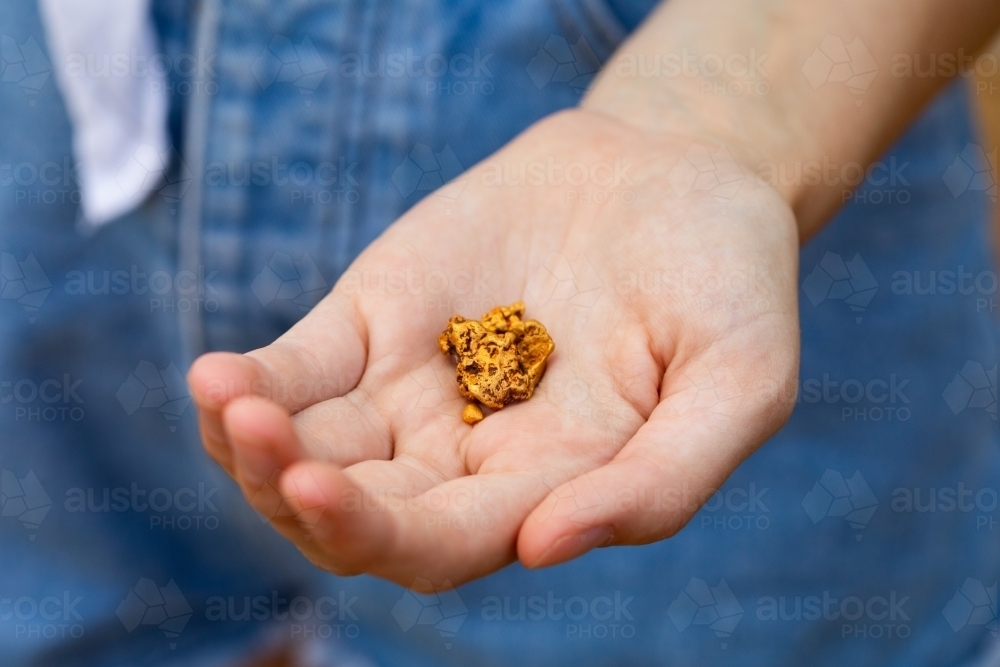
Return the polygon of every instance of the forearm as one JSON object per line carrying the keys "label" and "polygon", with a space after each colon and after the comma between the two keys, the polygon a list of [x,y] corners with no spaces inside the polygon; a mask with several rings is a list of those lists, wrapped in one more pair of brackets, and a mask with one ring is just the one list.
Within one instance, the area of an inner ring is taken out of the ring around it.
{"label": "forearm", "polygon": [[[740,164],[768,178],[784,165],[787,173],[804,173],[803,165],[867,164],[878,156],[937,90],[964,71],[971,74],[975,53],[995,30],[1000,19],[1000,3],[990,0],[831,0],[670,0],[660,7],[612,57],[582,103],[585,108],[603,112],[654,133],[695,132],[695,136],[724,145]],[[821,171],[818,178],[774,178],[772,183],[793,208],[803,240],[815,232],[839,206],[846,186],[841,179],[824,177]],[[838,67],[828,55],[841,46],[850,48],[850,63]],[[922,65],[918,76],[913,63]]]}

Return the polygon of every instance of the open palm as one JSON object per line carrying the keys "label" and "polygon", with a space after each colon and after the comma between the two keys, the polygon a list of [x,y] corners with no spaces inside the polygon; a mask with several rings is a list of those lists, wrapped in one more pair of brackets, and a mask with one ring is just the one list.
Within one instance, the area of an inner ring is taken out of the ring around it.
{"label": "open palm", "polygon": [[[442,588],[493,572],[518,558],[528,567],[559,563],[600,545],[645,543],[674,534],[742,460],[782,424],[790,410],[798,359],[796,277],[797,237],[791,212],[774,192],[747,179],[719,195],[690,160],[713,147],[668,135],[654,139],[599,114],[578,109],[548,118],[406,214],[359,257],[320,305],[274,344],[246,355],[213,353],[198,360],[189,374],[207,450],[241,485],[252,504],[317,565],[338,573],[367,572],[418,588]],[[557,343],[535,397],[491,414],[473,428],[463,423],[453,361],[441,354],[436,341],[451,314],[478,317],[491,307],[521,300]]]}

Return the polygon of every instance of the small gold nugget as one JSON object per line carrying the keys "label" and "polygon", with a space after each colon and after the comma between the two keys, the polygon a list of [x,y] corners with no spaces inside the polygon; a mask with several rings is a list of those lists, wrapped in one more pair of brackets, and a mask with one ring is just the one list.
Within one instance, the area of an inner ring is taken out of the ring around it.
{"label": "small gold nugget", "polygon": [[[484,315],[481,321],[467,320],[461,316],[453,316],[439,338],[439,345],[442,352],[453,356],[457,361],[456,375],[461,395],[497,411],[513,401],[530,399],[544,372],[546,361],[554,349],[554,343],[542,324],[534,320],[521,320],[526,306],[519,301],[509,306],[494,308]],[[463,411],[463,420],[471,424],[483,419],[481,411],[473,403]],[[469,409],[475,408],[478,418]]]}
{"label": "small gold nugget", "polygon": [[477,403],[470,403],[465,406],[462,413],[462,418],[464,422],[470,425],[474,425],[484,418],[482,411]]}

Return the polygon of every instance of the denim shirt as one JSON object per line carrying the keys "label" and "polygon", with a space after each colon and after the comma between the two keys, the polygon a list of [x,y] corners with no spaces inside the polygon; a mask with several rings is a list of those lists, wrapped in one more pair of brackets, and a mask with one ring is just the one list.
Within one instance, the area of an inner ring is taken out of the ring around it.
{"label": "denim shirt", "polygon": [[[201,451],[186,391],[175,379],[202,350],[248,350],[268,343],[309,311],[361,250],[410,206],[550,112],[575,105],[597,69],[654,5],[626,0],[378,2],[210,0],[191,6],[162,0],[154,10],[165,54],[202,56],[198,67],[171,69],[175,161],[170,178],[139,210],[88,238],[75,233],[76,204],[39,179],[0,179],[0,248],[4,253],[0,377],[11,380],[0,408],[3,485],[0,651],[15,665],[222,664],[291,637],[306,646],[302,664],[415,665],[686,664],[793,665],[985,665],[996,659],[996,583],[1000,566],[1000,454],[996,417],[996,269],[989,254],[989,186],[996,178],[974,132],[964,86],[946,89],[882,158],[825,229],[801,250],[800,303],[803,347],[798,405],[789,423],[741,466],[677,536],[649,546],[603,549],[558,567],[529,572],[517,565],[431,598],[370,577],[345,579],[319,574],[249,511],[236,489]],[[0,87],[0,116],[17,131],[0,133],[0,166],[68,161],[70,131],[55,87],[6,72]],[[45,50],[35,8],[18,3],[0,7],[5,66],[33,37]],[[60,406],[83,411],[47,420],[28,390],[52,378],[61,381]],[[195,290],[151,291],[155,272],[194,277]],[[17,284],[44,290],[29,254],[50,285],[41,305],[19,296]],[[59,599],[60,619],[46,620],[31,605]]]}

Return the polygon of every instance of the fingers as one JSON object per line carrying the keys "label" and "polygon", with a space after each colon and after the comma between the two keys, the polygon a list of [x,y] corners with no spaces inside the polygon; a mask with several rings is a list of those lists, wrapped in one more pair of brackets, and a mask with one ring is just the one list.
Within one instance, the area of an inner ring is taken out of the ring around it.
{"label": "fingers", "polygon": [[[405,471],[401,462],[366,462],[364,471],[342,471],[324,462],[304,461],[293,465],[281,479],[282,493],[291,506],[305,508],[323,505],[323,511],[305,528],[311,540],[324,554],[317,564],[340,573],[371,573],[412,587],[417,579],[429,581],[435,588],[454,586],[501,568],[515,559],[516,534],[524,518],[551,488],[533,473],[509,473],[467,476],[436,485],[418,470]],[[415,488],[432,484],[427,490],[410,495]]]}
{"label": "fingers", "polygon": [[644,424],[610,462],[559,486],[532,511],[518,535],[518,557],[528,567],[544,567],[575,558],[595,547],[608,545],[644,544],[668,537],[679,531],[722,484],[739,463],[777,429],[775,402],[765,393],[742,384],[723,364],[714,363],[681,370],[666,389],[665,396]]}
{"label": "fingers", "polygon": [[[231,445],[232,474],[255,509],[274,523],[280,531],[301,537],[295,517],[303,508],[290,509],[279,491],[280,479],[286,468],[311,454],[303,445],[296,426],[285,408],[265,398],[257,396],[246,396],[233,400],[222,409],[221,423],[226,439]],[[339,423],[324,422],[323,444],[315,443],[314,447],[323,449],[323,458],[337,466],[347,465],[357,460],[364,460],[379,452],[387,456],[392,452],[386,439],[365,430],[360,421],[347,419]],[[312,437],[321,437],[317,432]]]}
{"label": "fingers", "polygon": [[209,353],[196,360],[188,374],[188,383],[198,410],[200,431],[207,451],[228,473],[233,474],[233,456],[222,425],[222,411],[226,404],[241,396],[252,394],[268,397],[292,413],[319,402],[346,394],[358,384],[367,360],[366,329],[363,321],[349,300],[335,292],[326,297],[309,315],[271,345],[244,355],[229,353]]}
{"label": "fingers", "polygon": [[[471,428],[458,421],[459,406],[449,406],[451,418],[459,427],[458,436],[440,420],[406,435],[409,442],[398,444],[393,461],[367,460],[343,470],[313,462],[295,464],[281,481],[294,487],[282,487],[290,503],[307,501],[307,505],[325,504],[325,509],[307,531],[314,544],[321,546],[326,558],[319,565],[340,572],[369,572],[411,587],[418,578],[436,586],[455,585],[501,568],[515,559],[518,530],[533,508],[563,482],[612,458],[623,439],[610,428],[597,430],[585,419],[566,419],[557,404],[540,394],[537,401],[510,406]],[[443,465],[435,453],[450,450],[463,452],[456,458],[471,463],[471,471]],[[301,495],[301,487],[328,491],[321,496]],[[390,536],[369,534],[369,530],[390,531]],[[375,539],[375,548],[368,549],[365,539]],[[298,501],[290,499],[293,492],[299,493]]]}
{"label": "fingers", "polygon": [[[317,461],[302,461],[302,447],[291,418],[286,409],[263,397],[246,396],[234,400],[223,408],[221,422],[228,441],[232,443],[233,474],[251,505],[283,535],[294,542],[313,562],[329,570],[343,574],[359,572],[388,555],[390,542],[396,533],[393,513],[372,510],[371,498],[379,496],[384,485],[376,485],[376,476],[361,474],[375,491],[364,492],[334,464]],[[434,481],[416,475],[416,470],[403,465],[378,462],[398,473],[391,484],[415,493]]]}
{"label": "fingers", "polygon": [[258,375],[257,362],[243,355],[231,353],[211,353],[202,356],[193,364],[188,374],[188,384],[198,410],[198,418],[201,437],[206,450],[230,475],[234,475],[233,458],[222,422],[222,410],[231,400],[250,392]]}
{"label": "fingers", "polygon": [[[672,424],[657,414],[659,408],[616,458],[606,465],[582,475],[558,487],[534,509],[521,530],[518,541],[519,559],[528,567],[544,567],[575,558],[596,547],[611,544],[642,544],[665,538],[677,532],[726,477],[731,467],[720,462],[708,462],[709,457],[720,455],[720,440],[728,437],[723,433],[712,433],[706,424],[698,432],[692,432],[691,424]],[[712,470],[726,469],[726,474],[713,475]]]}
{"label": "fingers", "polygon": [[372,573],[411,587],[417,579],[427,580],[438,588],[458,584],[500,568],[514,560],[516,535],[523,518],[551,489],[531,472],[468,476],[445,482],[415,460],[367,461],[345,470],[326,462],[296,459],[299,445],[287,414],[281,407],[258,397],[238,398],[224,410],[224,427],[234,443],[236,477],[249,501],[283,535],[294,542],[315,564],[339,574]]}
{"label": "fingers", "polygon": [[275,471],[280,471],[301,457],[301,448],[290,417],[285,409],[263,397],[247,396],[234,400],[225,407],[223,413],[223,426],[225,432],[234,445],[233,451],[235,478],[251,495],[267,482]]}
{"label": "fingers", "polygon": [[307,407],[331,398],[342,396],[358,385],[367,361],[367,332],[363,319],[350,301],[335,291],[327,297],[305,318],[270,345],[250,352],[245,355],[259,362],[256,393],[269,397],[293,414]]}
{"label": "fingers", "polygon": [[328,400],[303,410],[291,417],[305,456],[330,462],[342,468],[370,459],[387,460],[394,453],[388,417],[378,409],[370,395],[359,387],[345,396]]}
{"label": "fingers", "polygon": [[283,408],[264,398],[249,396],[235,399],[222,410],[221,425],[227,438],[235,444],[232,450],[232,475],[255,510],[270,521],[275,528],[286,537],[296,542],[304,541],[305,535],[294,515],[304,508],[290,509],[279,492],[280,478],[285,468],[300,457],[300,447],[289,416]]}
{"label": "fingers", "polygon": [[[304,457],[300,425],[280,406],[260,397],[242,397],[231,402],[223,411],[223,427],[233,446],[235,476],[252,505],[316,564],[338,574],[371,573],[411,587],[418,578],[440,588],[485,575],[515,560],[518,529],[533,508],[563,481],[589,467],[587,460],[601,445],[588,439],[588,431],[567,430],[554,437],[540,467],[532,460],[518,470],[514,457],[493,455],[477,476],[452,467],[440,467],[426,449],[456,449],[455,434],[445,429],[426,428],[410,437],[422,439],[422,446],[411,446],[391,461],[368,458],[348,467]],[[483,441],[480,449],[491,449],[501,439],[516,451],[527,453],[530,442],[538,443],[536,431],[526,426],[546,421],[540,413],[554,409],[541,403],[506,425],[500,421],[478,425],[479,433],[462,424],[462,431]],[[581,443],[589,453],[569,462],[557,454],[563,441]],[[319,409],[317,405],[300,413],[297,418]],[[354,457],[352,445],[343,460]],[[362,428],[352,433],[359,438],[366,430]]]}

